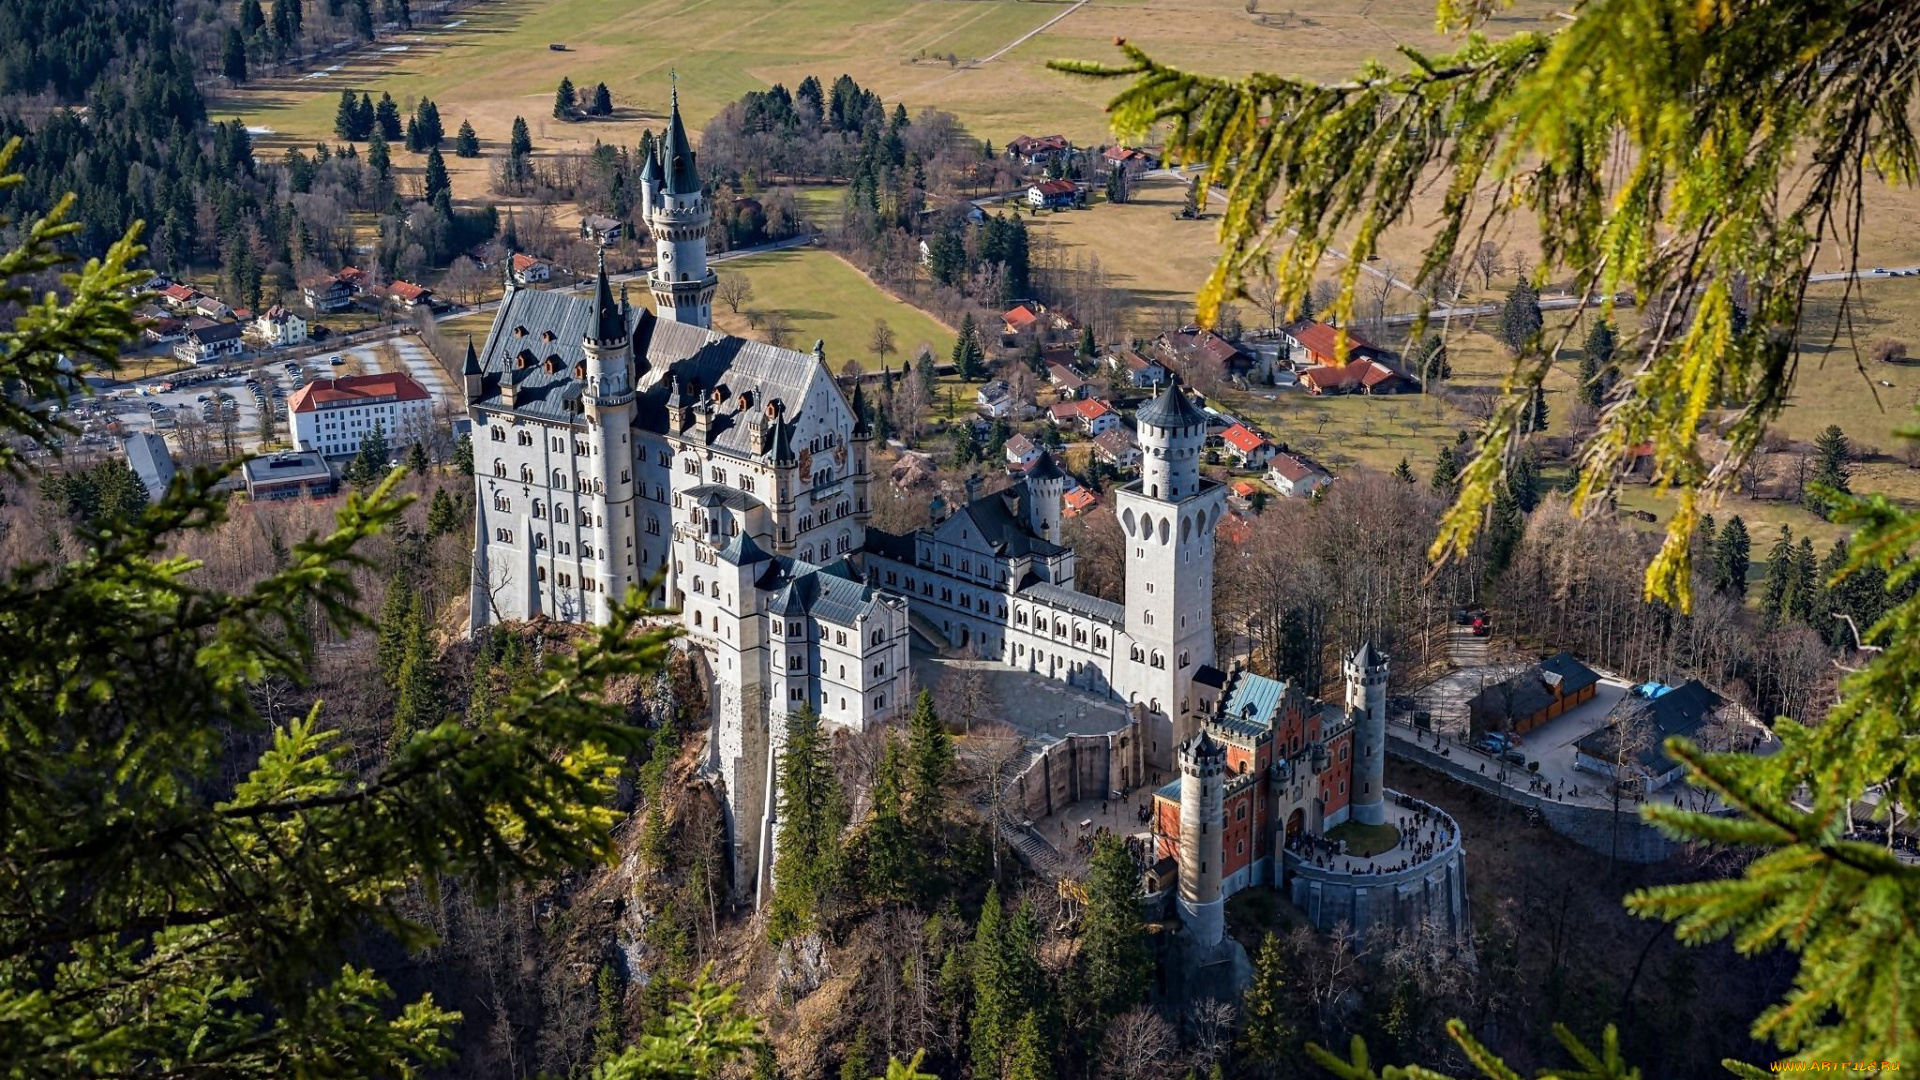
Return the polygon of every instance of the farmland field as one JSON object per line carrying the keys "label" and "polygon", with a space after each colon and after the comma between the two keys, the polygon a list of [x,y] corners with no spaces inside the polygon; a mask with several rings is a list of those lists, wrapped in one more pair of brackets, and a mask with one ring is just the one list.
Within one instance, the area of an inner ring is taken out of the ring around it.
{"label": "farmland field", "polygon": [[[942,361],[951,351],[956,333],[926,314],[882,291],[851,265],[829,252],[818,249],[797,248],[725,261],[716,268],[720,274],[744,274],[753,284],[753,296],[737,315],[716,301],[714,319],[716,329],[762,340],[766,339],[764,317],[777,312],[792,326],[791,348],[809,350],[816,339],[824,340],[829,364],[836,371],[850,358],[858,358],[865,367],[877,370],[881,364],[867,349],[875,319],[885,319],[894,331],[899,352],[887,361],[895,368],[927,344]],[[757,327],[749,321],[749,313],[761,324]]]}

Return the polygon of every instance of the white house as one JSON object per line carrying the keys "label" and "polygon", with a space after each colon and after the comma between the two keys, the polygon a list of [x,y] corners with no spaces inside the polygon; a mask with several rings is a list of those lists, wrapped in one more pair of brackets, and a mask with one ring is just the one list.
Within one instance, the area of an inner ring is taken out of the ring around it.
{"label": "white house", "polygon": [[402,372],[316,379],[296,391],[288,401],[289,426],[297,449],[334,457],[358,453],[363,439],[377,428],[383,431],[391,448],[398,450],[432,423],[432,397],[422,385]]}
{"label": "white house", "polygon": [[305,320],[289,309],[279,305],[275,305],[259,315],[251,325],[252,334],[269,347],[289,346],[302,344],[308,340],[308,326]]}
{"label": "white house", "polygon": [[976,407],[978,412],[991,419],[1016,418],[1026,411],[1029,404],[1016,397],[1006,380],[993,380],[982,385],[976,392]]}
{"label": "white house", "polygon": [[524,254],[513,254],[512,259],[512,272],[516,283],[524,285],[551,281],[552,263],[547,259]]}
{"label": "white house", "polygon": [[1036,461],[1042,452],[1042,448],[1025,434],[1015,434],[1006,441],[1004,448],[1005,457],[1010,471],[1024,471]]}
{"label": "white house", "polygon": [[1255,469],[1265,466],[1277,450],[1270,441],[1243,424],[1234,423],[1221,434],[1222,443],[1230,454],[1241,467]]}
{"label": "white house", "polygon": [[244,326],[239,323],[213,323],[190,329],[174,348],[176,357],[185,362],[197,364],[212,362],[226,356],[238,355],[242,350]]}
{"label": "white house", "polygon": [[1284,497],[1304,497],[1331,482],[1332,478],[1325,470],[1303,458],[1287,451],[1276,450],[1272,453],[1265,479],[1267,483]]}

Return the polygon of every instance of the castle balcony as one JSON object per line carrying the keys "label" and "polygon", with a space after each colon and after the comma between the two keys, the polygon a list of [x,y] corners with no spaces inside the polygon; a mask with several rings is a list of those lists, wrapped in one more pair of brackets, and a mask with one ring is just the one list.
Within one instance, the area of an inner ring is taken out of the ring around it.
{"label": "castle balcony", "polygon": [[[1405,926],[1436,918],[1451,934],[1466,934],[1468,927],[1462,838],[1456,820],[1434,805],[1388,788],[1386,826],[1397,834],[1393,845],[1364,855],[1341,852],[1335,838],[1302,833],[1286,835],[1281,859],[1281,887],[1315,927],[1325,931],[1340,923],[1361,934],[1376,926]],[[1336,834],[1350,826],[1341,826],[1329,831]]]}

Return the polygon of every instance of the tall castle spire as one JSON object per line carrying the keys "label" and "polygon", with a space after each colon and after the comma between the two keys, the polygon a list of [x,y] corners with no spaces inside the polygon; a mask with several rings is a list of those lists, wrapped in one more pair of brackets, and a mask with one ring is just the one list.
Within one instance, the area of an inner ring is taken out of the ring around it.
{"label": "tall castle spire", "polygon": [[712,213],[698,173],[696,158],[678,107],[677,79],[674,75],[667,129],[658,143],[658,165],[651,160],[643,165],[642,188],[645,219],[656,243],[657,259],[649,280],[659,317],[706,328],[711,326],[711,304],[718,280],[707,265],[706,237]]}

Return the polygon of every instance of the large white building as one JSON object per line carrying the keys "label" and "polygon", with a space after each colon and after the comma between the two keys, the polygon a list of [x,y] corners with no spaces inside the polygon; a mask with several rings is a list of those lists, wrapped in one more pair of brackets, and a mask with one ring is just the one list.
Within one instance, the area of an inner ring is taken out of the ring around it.
{"label": "large white building", "polygon": [[362,440],[377,429],[382,431],[390,447],[398,449],[425,434],[432,422],[431,393],[405,373],[381,373],[365,375],[315,379],[300,388],[287,400],[288,418],[295,449],[318,452],[329,457],[358,454]]}
{"label": "large white building", "polygon": [[679,608],[689,645],[707,672],[712,710],[708,764],[725,792],[737,892],[762,895],[769,882],[775,821],[772,783],[787,715],[810,703],[829,725],[859,730],[902,716],[911,703],[909,606],[918,632],[937,643],[1113,696],[1155,729],[1162,765],[1214,704],[1193,676],[1213,661],[1211,607],[1214,526],[1224,512],[1224,490],[1198,473],[1207,420],[1176,385],[1139,412],[1144,476],[1116,496],[1127,543],[1128,603],[1106,603],[1074,589],[1074,553],[1060,541],[1064,476],[1044,454],[1012,488],[971,500],[933,527],[900,537],[869,528],[869,436],[858,388],[850,402],[834,381],[821,345],[805,353],[720,334],[709,328],[715,278],[707,263],[708,205],[676,104],[656,156],[642,164],[641,210],[659,254],[648,281],[656,311],[635,308],[602,269],[592,298],[508,285],[483,349],[469,348],[462,379],[472,421],[477,490],[472,612],[474,626],[536,617],[600,623],[627,590],[653,588],[648,600]]}

